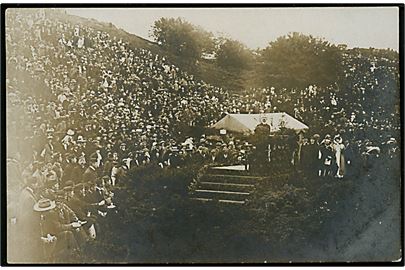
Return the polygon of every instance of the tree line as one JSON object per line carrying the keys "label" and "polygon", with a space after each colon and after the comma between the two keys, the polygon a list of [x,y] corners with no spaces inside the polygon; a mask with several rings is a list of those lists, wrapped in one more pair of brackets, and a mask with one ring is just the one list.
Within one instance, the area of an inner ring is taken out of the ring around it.
{"label": "tree line", "polygon": [[[152,27],[151,36],[161,48],[171,55],[176,58],[176,62],[208,82],[229,88],[236,91],[253,87],[265,87],[269,86],[301,89],[313,84],[323,87],[335,84],[344,78],[342,57],[347,50],[346,45],[335,45],[321,38],[294,32],[280,37],[274,41],[270,42],[264,49],[251,50],[239,41],[222,37],[216,37],[211,33],[180,18],[159,18]],[[384,50],[385,54],[397,56],[396,52]]]}

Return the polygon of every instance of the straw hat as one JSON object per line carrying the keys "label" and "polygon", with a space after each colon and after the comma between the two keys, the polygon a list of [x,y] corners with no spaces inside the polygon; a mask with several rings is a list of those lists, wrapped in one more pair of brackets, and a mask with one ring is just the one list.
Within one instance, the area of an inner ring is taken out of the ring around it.
{"label": "straw hat", "polygon": [[67,131],[67,135],[73,136],[74,135],[74,131],[71,129],[70,129]]}
{"label": "straw hat", "polygon": [[55,201],[51,201],[50,199],[43,198],[45,199],[41,199],[34,205],[33,210],[38,212],[42,212],[51,210],[55,208],[56,206],[56,205]]}

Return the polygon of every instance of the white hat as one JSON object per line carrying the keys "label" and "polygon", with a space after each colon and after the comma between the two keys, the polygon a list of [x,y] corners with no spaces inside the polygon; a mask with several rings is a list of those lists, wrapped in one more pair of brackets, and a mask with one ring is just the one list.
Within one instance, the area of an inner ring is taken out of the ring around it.
{"label": "white hat", "polygon": [[80,136],[79,134],[77,141],[78,142],[82,142],[80,143],[86,142],[86,141],[81,134]]}
{"label": "white hat", "polygon": [[41,199],[34,205],[33,210],[38,212],[42,212],[54,209],[56,206],[56,205],[55,201],[52,201],[48,199],[44,198],[45,199]]}

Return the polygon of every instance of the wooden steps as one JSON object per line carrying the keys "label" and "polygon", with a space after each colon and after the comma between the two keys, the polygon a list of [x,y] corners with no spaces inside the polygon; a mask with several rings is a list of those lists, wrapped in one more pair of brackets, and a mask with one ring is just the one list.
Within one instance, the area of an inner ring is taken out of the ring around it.
{"label": "wooden steps", "polygon": [[258,184],[271,181],[272,185],[282,185],[288,181],[293,171],[288,170],[278,171],[269,171],[264,175],[256,175],[252,172],[243,170],[230,170],[222,168],[221,169],[212,167],[204,169],[204,173],[190,185],[190,200],[206,203],[219,203],[235,205],[244,205],[249,201],[249,197],[254,193]]}
{"label": "wooden steps", "polygon": [[246,202],[248,197],[254,192],[256,183],[262,179],[262,177],[246,175],[228,174],[222,171],[221,174],[216,173],[214,174],[209,173],[202,176],[197,182],[193,189],[190,193],[190,197],[192,200],[207,203],[219,203],[235,205],[244,205]]}

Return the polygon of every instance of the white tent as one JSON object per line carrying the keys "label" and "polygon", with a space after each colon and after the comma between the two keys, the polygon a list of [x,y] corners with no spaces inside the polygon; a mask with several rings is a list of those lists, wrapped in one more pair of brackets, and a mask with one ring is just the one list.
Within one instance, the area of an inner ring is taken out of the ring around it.
{"label": "white tent", "polygon": [[294,130],[298,132],[308,129],[308,126],[284,112],[279,113],[274,113],[252,114],[228,114],[212,126],[210,127],[217,129],[224,129],[228,131],[243,133],[253,133],[257,125],[261,123],[264,118],[267,124],[269,124],[271,128],[271,132],[276,132],[280,130],[280,127],[284,126],[285,128]]}

